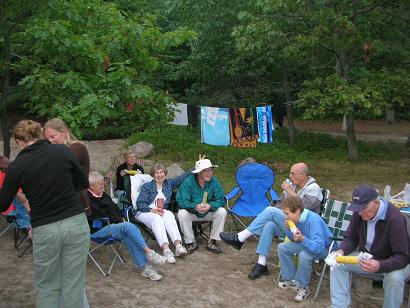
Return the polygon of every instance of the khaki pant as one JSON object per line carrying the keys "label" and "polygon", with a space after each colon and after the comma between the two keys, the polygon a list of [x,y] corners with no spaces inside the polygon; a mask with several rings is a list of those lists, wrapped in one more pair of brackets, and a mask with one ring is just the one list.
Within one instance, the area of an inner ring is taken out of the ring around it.
{"label": "khaki pant", "polygon": [[192,227],[192,221],[213,221],[210,236],[210,240],[220,240],[219,233],[224,231],[224,226],[226,218],[227,213],[224,208],[219,208],[214,212],[208,212],[204,217],[200,218],[184,209],[180,209],[178,213],[178,220],[181,228],[184,235],[184,242],[187,244],[194,242],[195,238],[194,237],[194,233]]}
{"label": "khaki pant", "polygon": [[52,308],[59,307],[60,303],[60,295],[62,294],[64,298],[64,303],[66,307],[79,308],[83,308],[84,303],[85,272],[86,268],[87,256],[90,245],[90,237],[89,228],[85,214],[82,213],[59,221],[33,228],[33,243],[34,281],[37,292],[37,308]]}

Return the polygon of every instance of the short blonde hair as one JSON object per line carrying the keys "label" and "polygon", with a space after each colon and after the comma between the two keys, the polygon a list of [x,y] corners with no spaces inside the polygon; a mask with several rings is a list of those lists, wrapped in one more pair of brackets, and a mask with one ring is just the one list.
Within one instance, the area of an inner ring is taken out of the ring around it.
{"label": "short blonde hair", "polygon": [[153,178],[154,176],[155,171],[159,170],[163,170],[166,176],[168,173],[168,171],[166,167],[161,163],[158,163],[154,164],[150,171],[150,174]]}
{"label": "short blonde hair", "polygon": [[92,186],[98,183],[103,182],[104,182],[104,176],[100,173],[96,171],[92,171],[91,173],[90,171],[88,178],[89,182],[89,186]]}

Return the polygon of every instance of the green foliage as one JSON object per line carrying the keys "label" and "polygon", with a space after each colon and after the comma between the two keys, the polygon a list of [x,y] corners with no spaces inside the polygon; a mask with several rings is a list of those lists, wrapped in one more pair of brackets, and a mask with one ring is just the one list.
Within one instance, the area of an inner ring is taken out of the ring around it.
{"label": "green foliage", "polygon": [[[160,55],[167,50],[184,43],[193,37],[193,32],[181,27],[173,32],[163,33],[155,23],[155,18],[148,14],[144,15],[133,6],[125,1],[119,1],[118,6],[114,3],[97,0],[82,1],[78,0],[68,2],[59,0],[49,2],[42,12],[37,14],[30,19],[21,37],[27,44],[27,53],[31,56],[20,60],[20,70],[24,77],[19,84],[27,90],[26,107],[40,115],[51,117],[58,116],[63,118],[78,135],[80,128],[96,128],[106,119],[110,118],[114,121],[129,122],[133,131],[147,127],[158,118],[169,119],[173,113],[173,101],[166,91],[162,91],[155,72],[160,66]],[[135,11],[122,12],[119,8],[131,8]]]}

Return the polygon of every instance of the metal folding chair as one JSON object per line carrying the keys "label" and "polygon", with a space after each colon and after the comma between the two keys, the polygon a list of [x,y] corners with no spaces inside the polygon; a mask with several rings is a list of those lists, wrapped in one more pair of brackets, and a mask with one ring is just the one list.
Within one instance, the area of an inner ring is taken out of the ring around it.
{"label": "metal folding chair", "polygon": [[[353,212],[347,209],[349,203],[333,200],[329,200],[326,204],[323,212],[322,217],[326,222],[329,228],[333,234],[333,239],[332,243],[329,248],[329,252],[330,252],[336,240],[337,241],[341,241],[350,223],[353,213]],[[327,264],[323,261],[323,266],[318,283],[315,294],[314,299],[316,299],[318,295],[325,272]]]}
{"label": "metal folding chair", "polygon": [[[116,261],[119,260],[123,263],[125,263],[125,259],[120,255],[120,249],[122,245],[122,241],[118,240],[111,236],[102,237],[98,236],[94,233],[95,234],[91,234],[91,241],[97,245],[95,247],[89,250],[88,254],[91,259],[97,267],[105,276],[109,276],[112,271]],[[101,266],[96,259],[94,253],[102,248],[109,246],[114,253],[114,256],[112,260],[108,271],[104,271]],[[110,228],[110,223],[108,218],[93,219],[93,227],[99,229],[106,227]]]}

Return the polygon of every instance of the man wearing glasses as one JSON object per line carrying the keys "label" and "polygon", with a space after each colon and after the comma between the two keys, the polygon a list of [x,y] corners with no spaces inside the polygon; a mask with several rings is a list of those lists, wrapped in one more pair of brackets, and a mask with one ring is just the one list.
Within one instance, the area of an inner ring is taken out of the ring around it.
{"label": "man wearing glasses", "polygon": [[[259,242],[256,251],[258,255],[258,260],[252,271],[248,276],[251,279],[256,279],[269,274],[267,266],[267,259],[270,253],[270,249],[272,242],[274,236],[284,238],[286,229],[285,224],[286,219],[279,202],[275,207],[268,207],[256,217],[248,227],[239,233],[221,232],[220,236],[223,241],[238,250],[240,250],[244,242],[253,235],[259,236]],[[323,198],[322,191],[314,178],[309,176],[307,164],[301,162],[293,165],[290,170],[289,179],[284,181],[281,186],[283,190],[281,197],[281,202],[288,196],[297,196],[302,200],[304,208],[314,212],[319,213],[320,208],[320,204]]]}
{"label": "man wearing glasses", "polygon": [[338,250],[332,253],[338,255],[356,255],[360,252],[368,252],[374,256],[369,260],[360,260],[358,264],[343,264],[335,267],[330,272],[330,291],[332,307],[351,307],[350,289],[351,281],[351,272],[360,274],[378,280],[383,280],[384,298],[383,307],[401,307],[405,282],[410,275],[410,248],[406,218],[396,207],[380,197],[378,191],[367,184],[356,187],[352,194],[352,201],[348,209],[354,212],[349,226]]}

